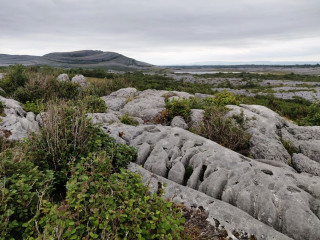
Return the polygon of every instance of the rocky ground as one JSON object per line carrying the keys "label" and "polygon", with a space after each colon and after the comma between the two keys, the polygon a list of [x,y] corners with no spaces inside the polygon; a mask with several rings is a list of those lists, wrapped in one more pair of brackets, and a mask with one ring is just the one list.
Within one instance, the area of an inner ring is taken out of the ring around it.
{"label": "rocky ground", "polygon": [[[185,82],[196,83],[201,83],[210,84],[213,86],[212,91],[228,91],[238,95],[254,96],[259,95],[273,95],[277,98],[288,99],[292,99],[296,97],[300,97],[310,101],[320,100],[320,82],[313,82],[290,80],[276,80],[272,79],[266,80],[257,80],[255,79],[249,82],[250,84],[254,84],[257,86],[248,86],[248,82],[242,79],[243,78],[233,77],[226,78],[220,77],[205,77],[201,74],[183,74],[169,73],[165,75],[170,77],[177,81],[181,80]],[[234,86],[231,88],[227,86]]]}
{"label": "rocky ground", "polygon": [[[150,191],[154,192],[166,185],[164,197],[192,208],[206,212],[207,221],[211,224],[227,231],[228,235],[234,239],[248,239],[252,234],[257,239],[311,239],[320,239],[320,126],[308,127],[300,127],[286,120],[267,108],[255,105],[228,106],[230,115],[243,113],[248,120],[248,131],[252,136],[250,143],[250,158],[230,150],[212,141],[188,131],[184,120],[178,117],[174,118],[170,126],[154,125],[152,121],[165,107],[165,98],[173,94],[172,98],[194,96],[187,93],[150,90],[140,92],[133,88],[124,88],[102,98],[108,107],[107,112],[89,114],[95,124],[99,124],[104,131],[114,137],[116,141],[136,147],[138,151],[137,161],[130,164],[129,169],[142,174],[144,182],[150,186]],[[41,122],[41,115],[36,116],[32,113],[26,113],[16,101],[0,97],[0,101],[7,105],[0,126],[1,134],[13,140],[18,140],[27,136],[28,132],[37,131]],[[191,125],[196,126],[202,122],[203,110],[193,109],[191,113]],[[138,126],[125,125],[119,121],[124,113],[136,118]],[[299,151],[291,156],[286,148],[285,142],[292,144]],[[240,238],[241,232],[248,237]],[[194,97],[202,97],[197,93]]]}

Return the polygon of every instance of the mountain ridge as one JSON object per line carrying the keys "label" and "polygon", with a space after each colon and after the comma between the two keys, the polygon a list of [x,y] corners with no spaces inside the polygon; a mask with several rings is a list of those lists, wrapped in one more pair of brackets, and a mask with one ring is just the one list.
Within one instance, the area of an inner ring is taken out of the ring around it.
{"label": "mountain ridge", "polygon": [[55,67],[86,67],[91,68],[102,67],[119,69],[120,68],[130,68],[134,69],[147,68],[154,66],[153,65],[143,62],[137,60],[123,55],[115,52],[106,52],[99,50],[78,50],[80,51],[64,52],[54,52],[46,54],[42,56],[24,55],[18,55],[0,54],[0,66],[6,66],[14,64],[31,65],[47,65]]}

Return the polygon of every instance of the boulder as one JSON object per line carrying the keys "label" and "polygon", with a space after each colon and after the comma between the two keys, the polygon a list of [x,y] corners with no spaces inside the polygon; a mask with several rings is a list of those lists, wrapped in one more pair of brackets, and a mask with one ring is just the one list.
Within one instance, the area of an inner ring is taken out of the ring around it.
{"label": "boulder", "polygon": [[78,84],[82,87],[87,87],[88,85],[88,84],[85,77],[82,75],[77,75],[72,78],[71,82]]}
{"label": "boulder", "polygon": [[22,108],[18,102],[12,99],[7,99],[0,96],[0,101],[5,104],[4,115],[3,117],[0,117],[1,121],[0,122],[0,135],[10,140],[21,140],[27,137],[29,133],[39,131],[39,125],[35,118],[35,114],[30,112],[26,113]]}
{"label": "boulder", "polygon": [[176,116],[176,118],[175,116],[171,122],[171,127],[178,127],[183,129],[187,129],[188,127],[188,126],[184,120],[181,116]]}
{"label": "boulder", "polygon": [[69,82],[70,80],[68,74],[64,73],[62,74],[60,74],[57,78],[58,81],[61,82]]}
{"label": "boulder", "polygon": [[199,128],[203,121],[204,115],[204,110],[200,109],[191,109],[190,120],[190,126],[194,128]]}

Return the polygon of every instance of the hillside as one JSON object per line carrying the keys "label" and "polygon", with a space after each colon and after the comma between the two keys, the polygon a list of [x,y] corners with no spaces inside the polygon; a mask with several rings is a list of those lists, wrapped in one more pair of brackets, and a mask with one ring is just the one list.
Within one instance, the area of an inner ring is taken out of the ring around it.
{"label": "hillside", "polygon": [[12,55],[0,54],[0,66],[8,66],[13,64],[32,65],[47,65],[55,67],[73,67],[94,68],[98,68],[125,69],[147,68],[153,66],[147,63],[141,62],[136,60],[114,52],[107,52],[91,50],[80,50],[82,51],[66,52],[57,52],[45,54],[44,56],[17,55]]}

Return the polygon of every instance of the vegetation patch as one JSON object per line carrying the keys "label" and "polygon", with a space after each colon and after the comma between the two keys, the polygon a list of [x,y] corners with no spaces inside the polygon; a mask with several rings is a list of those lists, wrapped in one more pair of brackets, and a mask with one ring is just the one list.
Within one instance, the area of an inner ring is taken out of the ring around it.
{"label": "vegetation patch", "polygon": [[181,239],[184,221],[180,209],[173,204],[162,199],[160,194],[148,194],[148,188],[143,185],[139,176],[123,169],[130,161],[134,161],[137,153],[134,148],[120,144],[116,144],[114,139],[105,134],[102,130],[93,126],[89,119],[85,117],[86,112],[82,105],[76,105],[72,102],[50,102],[47,106],[47,113],[43,118],[43,127],[40,133],[32,135],[29,139],[11,148],[6,148],[0,155],[0,239],[101,239],[105,238],[114,239]]}
{"label": "vegetation patch", "polygon": [[137,120],[130,116],[126,113],[125,114],[124,113],[120,119],[120,122],[124,124],[135,126],[139,125],[139,122]]}

